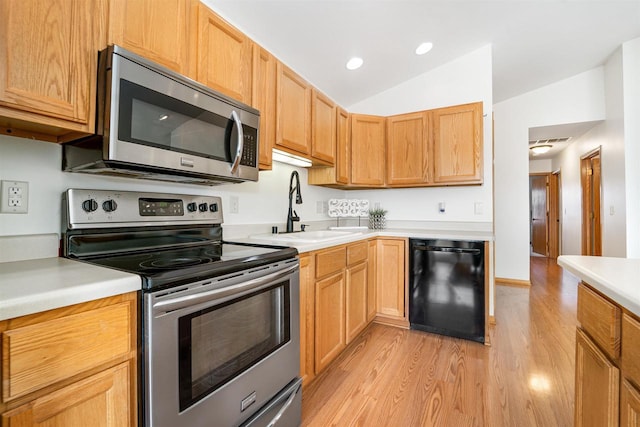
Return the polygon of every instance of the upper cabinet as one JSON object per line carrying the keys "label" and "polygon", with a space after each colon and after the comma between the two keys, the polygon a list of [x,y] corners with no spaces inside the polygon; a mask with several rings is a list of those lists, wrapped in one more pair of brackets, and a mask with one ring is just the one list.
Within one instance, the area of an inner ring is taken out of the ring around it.
{"label": "upper cabinet", "polygon": [[34,136],[39,139],[61,142],[68,133],[93,131],[94,121],[97,53],[106,43],[104,30],[106,23],[105,5],[99,0],[76,1],[54,0],[44,2],[36,0],[3,0],[0,4],[0,102],[0,127],[5,128],[3,133],[19,136]]}
{"label": "upper cabinet", "polygon": [[276,146],[307,157],[310,155],[311,121],[311,101],[312,91],[310,85],[303,79],[279,61],[277,65],[276,88],[277,92],[276,133]]}
{"label": "upper cabinet", "polygon": [[427,184],[431,181],[430,164],[431,156],[429,132],[430,131],[429,120],[430,115],[427,111],[393,116],[387,118],[387,185],[392,186],[401,186]]}
{"label": "upper cabinet", "polygon": [[312,116],[312,128],[311,151],[312,158],[322,164],[333,165],[335,161],[336,141],[336,106],[332,101],[314,88],[312,91],[312,106],[311,110]]}
{"label": "upper cabinet", "polygon": [[352,114],[351,121],[351,183],[356,186],[381,187],[385,185],[385,118],[378,116]]}
{"label": "upper cabinet", "polygon": [[433,142],[434,164],[434,183],[439,184],[479,184],[483,183],[482,166],[483,153],[482,102],[474,103],[433,110]]}
{"label": "upper cabinet", "polygon": [[259,166],[261,170],[270,170],[272,167],[272,149],[275,143],[276,125],[276,59],[267,51],[255,43],[253,45],[253,62],[252,73],[253,77],[252,88],[252,106],[260,111],[259,162]]}
{"label": "upper cabinet", "polygon": [[197,67],[196,79],[203,84],[244,103],[251,104],[251,94],[252,48],[251,41],[247,36],[226,22],[200,2],[198,8]]}
{"label": "upper cabinet", "polygon": [[[195,60],[194,49],[196,30],[197,2],[190,0],[109,0],[109,43],[116,44],[186,76],[195,77]],[[92,19],[96,14],[90,13],[86,17]]]}
{"label": "upper cabinet", "polygon": [[351,125],[350,114],[344,109],[336,107],[336,150],[335,163],[333,167],[313,167],[308,170],[308,183],[311,185],[322,185],[341,188],[345,188],[350,184],[351,168]]}

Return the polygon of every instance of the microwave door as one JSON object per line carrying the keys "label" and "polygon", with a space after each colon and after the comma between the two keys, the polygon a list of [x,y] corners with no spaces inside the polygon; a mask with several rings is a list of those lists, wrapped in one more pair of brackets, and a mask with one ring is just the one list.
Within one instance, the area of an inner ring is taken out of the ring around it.
{"label": "microwave door", "polygon": [[[230,174],[236,174],[240,165],[240,161],[242,157],[244,142],[243,125],[235,109],[231,114],[231,117],[227,129],[225,140],[227,153],[228,158],[232,159]],[[235,144],[235,150],[231,147]]]}

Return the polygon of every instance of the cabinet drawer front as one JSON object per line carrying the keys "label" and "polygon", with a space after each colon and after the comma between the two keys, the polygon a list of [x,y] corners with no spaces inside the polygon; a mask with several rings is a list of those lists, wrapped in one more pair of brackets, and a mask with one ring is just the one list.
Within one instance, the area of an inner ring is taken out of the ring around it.
{"label": "cabinet drawer front", "polygon": [[127,356],[132,349],[132,340],[131,305],[128,301],[118,304],[7,331],[3,335],[3,400],[8,401],[68,378],[105,363],[119,356]]}
{"label": "cabinet drawer front", "polygon": [[578,289],[578,305],[577,318],[584,329],[611,359],[618,359],[620,355],[620,329],[621,309],[581,283]]}
{"label": "cabinet drawer front", "polygon": [[622,319],[622,362],[621,364],[624,375],[633,381],[637,386],[640,385],[640,322],[625,313]]}
{"label": "cabinet drawer front", "polygon": [[368,242],[362,242],[350,245],[347,248],[347,265],[353,265],[359,262],[366,260],[368,256]]}
{"label": "cabinet drawer front", "polygon": [[336,273],[345,268],[346,264],[346,248],[342,245],[341,247],[335,248],[320,252],[316,254],[316,278],[320,278],[331,274]]}

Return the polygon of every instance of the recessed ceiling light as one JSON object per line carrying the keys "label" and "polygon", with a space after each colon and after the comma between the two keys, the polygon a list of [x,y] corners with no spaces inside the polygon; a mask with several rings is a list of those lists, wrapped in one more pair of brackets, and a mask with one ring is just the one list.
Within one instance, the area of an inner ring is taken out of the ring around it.
{"label": "recessed ceiling light", "polygon": [[346,63],[346,68],[350,70],[354,70],[360,68],[363,64],[363,59],[358,57],[353,57]]}
{"label": "recessed ceiling light", "polygon": [[432,49],[433,45],[431,42],[426,42],[421,44],[416,48],[415,53],[418,55],[422,55],[428,52]]}

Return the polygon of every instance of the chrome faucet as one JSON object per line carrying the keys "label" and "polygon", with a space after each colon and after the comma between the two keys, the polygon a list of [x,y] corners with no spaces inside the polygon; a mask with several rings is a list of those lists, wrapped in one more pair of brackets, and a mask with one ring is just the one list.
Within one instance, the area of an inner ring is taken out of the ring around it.
{"label": "chrome faucet", "polygon": [[[294,221],[300,221],[300,218],[297,214],[292,208],[292,201],[293,193],[296,192],[296,204],[302,204],[302,201],[300,185],[299,175],[297,171],[293,171],[290,178],[289,193],[289,203],[287,219],[286,228],[287,233],[293,232],[293,225]],[[295,177],[295,188],[293,185],[293,181]]]}

